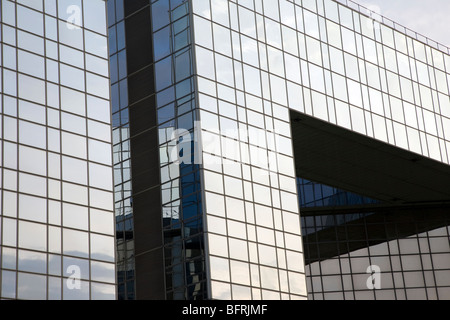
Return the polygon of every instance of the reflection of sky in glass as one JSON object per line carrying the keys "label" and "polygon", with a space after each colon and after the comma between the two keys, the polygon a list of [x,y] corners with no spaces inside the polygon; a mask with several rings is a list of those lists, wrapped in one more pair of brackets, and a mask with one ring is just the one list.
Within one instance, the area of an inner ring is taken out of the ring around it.
{"label": "reflection of sky in glass", "polygon": [[17,298],[19,299],[42,300],[46,299],[46,276],[28,274],[24,273],[18,273],[18,293]]}
{"label": "reflection of sky in glass", "polygon": [[63,298],[66,300],[88,300],[89,298],[89,282],[85,281],[80,281],[80,289],[71,289],[67,286],[65,282],[66,281],[64,278],[63,287]]}
{"label": "reflection of sky in glass", "polygon": [[375,204],[380,202],[374,199],[346,191],[337,188],[314,182],[309,181],[301,178],[297,178],[297,182],[299,189],[299,193],[300,207],[327,207],[359,205]]}
{"label": "reflection of sky in glass", "polygon": [[[64,282],[60,276],[72,276],[61,272],[71,265],[80,266],[84,280],[115,282],[102,277],[90,278],[89,258],[93,255],[98,259],[113,262],[114,250],[112,200],[110,111],[105,6],[106,2],[102,0],[60,0],[56,9],[56,1],[45,1],[45,15],[43,1],[24,0],[19,2],[1,1],[3,39],[5,43],[3,70],[1,79],[4,97],[3,106],[5,134],[1,137],[11,142],[3,142],[2,165],[7,168],[2,173],[3,188],[11,191],[3,191],[3,209],[0,215],[13,217],[21,220],[3,218],[2,247],[0,260],[3,268],[18,270],[14,272],[2,271],[0,294],[2,298],[36,299],[61,299],[61,286]],[[103,288],[92,287],[92,296],[115,298],[115,286],[102,284]],[[61,228],[89,230],[91,224],[93,231],[111,235],[109,237],[97,235],[103,240],[89,248],[89,233]],[[109,274],[115,267],[113,263],[100,262],[103,271],[97,271],[113,279]],[[79,298],[90,299],[89,282],[84,282]],[[83,257],[79,259],[61,257],[60,253]],[[111,211],[93,210],[89,213],[89,206]],[[72,297],[68,291],[63,298]],[[106,191],[95,190],[89,187],[100,188]],[[85,90],[92,95],[86,95]]]}
{"label": "reflection of sky in glass", "polygon": [[[380,300],[400,300],[404,299],[433,300],[438,298],[430,289],[427,296],[425,285],[433,276],[438,285],[443,289],[438,291],[439,299],[445,300],[449,298],[448,284],[448,267],[448,254],[439,254],[449,251],[447,227],[435,229],[418,237],[403,238],[374,245],[351,252],[350,256],[345,254],[329,259],[311,263],[307,268],[307,277],[313,281],[308,281],[308,291],[315,293],[309,297],[315,299],[325,299],[320,293],[324,292],[327,300],[327,293],[333,292],[335,299],[341,300],[350,297],[342,294],[343,290],[347,293],[354,291],[355,299],[371,300],[375,299]],[[380,268],[382,273],[379,279],[382,290],[377,290],[368,295],[367,285],[369,265]],[[433,266],[429,265],[428,269],[424,274],[424,252],[431,253],[433,258]],[[431,245],[431,241],[436,241],[440,244],[436,246]]]}
{"label": "reflection of sky in glass", "polygon": [[[363,207],[381,203],[379,201],[374,199],[333,187],[300,178],[297,178],[297,183],[298,187],[300,208],[309,208],[307,209],[327,207],[333,208],[347,206],[359,206]],[[306,216],[302,219],[307,219],[308,227],[312,226],[311,221],[315,220],[315,229],[307,228],[303,225],[302,232],[303,236],[337,224],[343,224],[350,221],[359,219],[373,213],[353,213],[355,214],[320,216],[322,217]]]}
{"label": "reflection of sky in glass", "polygon": [[386,0],[353,0],[353,1],[386,17],[408,28],[444,45],[450,46],[449,35],[449,30],[447,21],[450,10],[450,2],[441,0],[430,0],[426,1],[416,0],[398,0],[394,1]]}

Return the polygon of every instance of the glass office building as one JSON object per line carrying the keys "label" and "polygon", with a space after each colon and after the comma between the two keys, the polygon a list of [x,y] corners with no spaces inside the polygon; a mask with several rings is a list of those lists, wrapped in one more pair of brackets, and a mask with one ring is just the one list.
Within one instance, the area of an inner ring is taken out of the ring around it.
{"label": "glass office building", "polygon": [[0,272],[0,299],[116,299],[116,283],[113,199],[113,184],[110,92],[106,16],[106,2],[98,0],[0,0],[1,57],[0,70],[1,155]]}
{"label": "glass office building", "polygon": [[450,249],[449,245],[450,195],[450,50],[367,10],[350,1],[318,0],[138,0],[108,0],[109,34],[111,69],[117,236],[118,299],[450,299]]}
{"label": "glass office building", "polygon": [[0,299],[450,299],[450,49],[346,0],[1,0],[0,10],[0,139],[1,143],[0,252]]}

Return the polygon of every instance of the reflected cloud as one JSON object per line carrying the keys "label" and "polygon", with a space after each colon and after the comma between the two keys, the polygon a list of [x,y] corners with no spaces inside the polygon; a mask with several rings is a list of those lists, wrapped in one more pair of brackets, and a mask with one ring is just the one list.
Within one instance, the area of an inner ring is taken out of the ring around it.
{"label": "reflected cloud", "polygon": [[46,276],[35,275],[31,274],[19,273],[18,276],[18,299],[41,300],[45,299],[47,291],[46,288]]}
{"label": "reflected cloud", "polygon": [[398,0],[394,1],[386,0],[368,0],[360,1],[356,0],[354,1],[367,8],[380,8],[378,13],[426,37],[450,47],[450,34],[448,26],[448,12],[450,12],[450,1],[434,0],[425,1],[415,0]]}

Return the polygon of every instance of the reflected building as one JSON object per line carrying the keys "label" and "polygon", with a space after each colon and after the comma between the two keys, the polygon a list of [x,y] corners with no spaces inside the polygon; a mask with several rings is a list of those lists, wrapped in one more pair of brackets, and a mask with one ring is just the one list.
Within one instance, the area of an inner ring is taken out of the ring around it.
{"label": "reflected building", "polygon": [[241,1],[207,0],[108,0],[108,12],[112,94],[117,237],[118,299],[450,299],[450,250],[449,246],[450,190],[450,50],[349,1],[319,0],[245,0]]}
{"label": "reflected building", "polygon": [[72,300],[77,299],[116,299],[116,284],[111,133],[111,117],[106,16],[106,2],[99,0],[24,0],[16,1],[0,0],[1,55],[0,70],[1,153],[0,271],[0,299]]}

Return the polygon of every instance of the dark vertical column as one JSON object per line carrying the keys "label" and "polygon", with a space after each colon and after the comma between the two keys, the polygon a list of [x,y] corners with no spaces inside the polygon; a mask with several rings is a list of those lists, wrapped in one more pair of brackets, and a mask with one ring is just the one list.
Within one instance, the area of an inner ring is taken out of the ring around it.
{"label": "dark vertical column", "polygon": [[136,299],[165,299],[164,268],[161,211],[158,136],[156,118],[156,111],[153,64],[152,34],[149,1],[139,0],[137,1],[125,1],[127,51],[128,85],[131,145],[131,159],[134,221],[135,239],[135,261]]}

